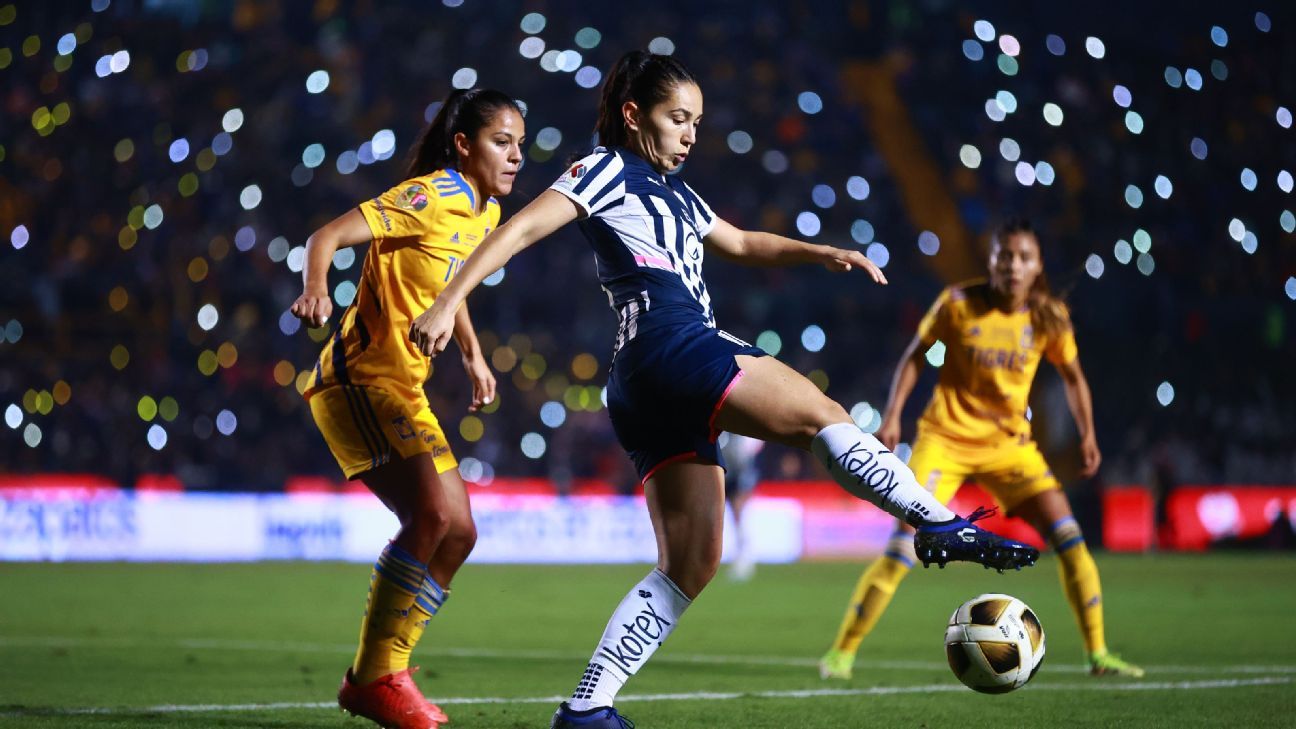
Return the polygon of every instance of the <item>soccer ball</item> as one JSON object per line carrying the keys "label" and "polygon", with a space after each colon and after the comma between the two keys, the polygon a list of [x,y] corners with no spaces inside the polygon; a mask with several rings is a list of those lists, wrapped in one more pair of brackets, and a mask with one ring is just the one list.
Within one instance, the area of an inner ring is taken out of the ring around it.
{"label": "soccer ball", "polygon": [[1022,601],[1009,595],[992,593],[978,596],[962,604],[951,617],[945,635],[946,652],[949,664],[956,677],[968,687],[983,693],[1005,693],[1022,687],[1032,679],[1039,668],[1045,655],[1045,640],[1041,623],[1033,611]]}

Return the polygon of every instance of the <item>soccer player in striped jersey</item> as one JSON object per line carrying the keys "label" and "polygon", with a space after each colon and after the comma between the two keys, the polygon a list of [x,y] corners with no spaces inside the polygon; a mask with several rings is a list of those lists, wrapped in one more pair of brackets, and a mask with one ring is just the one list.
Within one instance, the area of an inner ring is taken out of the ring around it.
{"label": "soccer player in striped jersey", "polygon": [[[321,352],[306,392],[313,418],[347,479],[360,479],[400,520],[400,529],[374,564],[357,654],[342,683],[338,698],[341,708],[390,728],[433,729],[448,720],[440,709],[428,703],[411,678],[410,652],[449,594],[450,581],[474,547],[476,535],[467,493],[445,434],[431,411],[423,388],[431,363],[406,336],[411,321],[433,303],[472,252],[499,223],[500,207],[494,196],[508,195],[520,165],[525,122],[515,101],[495,90],[471,89],[451,93],[412,151],[405,181],[337,218],[314,233],[307,241],[302,293],[290,311],[312,326],[323,326],[333,311],[327,288],[327,272],[337,248],[371,242],[363,262],[356,297]],[[470,411],[493,400],[496,384],[478,344],[467,308],[458,304],[452,312],[452,329],[473,387]]]}
{"label": "soccer player in striped jersey", "polygon": [[[1057,551],[1061,585],[1079,624],[1091,674],[1141,677],[1144,671],[1107,651],[1099,574],[1065,496],[1032,437],[1026,409],[1030,388],[1042,357],[1058,368],[1081,440],[1084,477],[1095,475],[1101,460],[1093,425],[1091,393],[1080,363],[1067,307],[1052,294],[1042,267],[1039,240],[1027,220],[1007,220],[994,234],[989,259],[989,279],[948,287],[930,308],[896,370],[878,438],[890,449],[899,442],[901,412],[917,381],[927,351],[938,341],[945,346],[945,360],[931,400],[919,423],[909,467],[941,503],[947,503],[967,478],[985,486],[1007,513],[1024,519]],[[899,521],[886,552],[861,575],[833,646],[819,663],[822,678],[848,679],[861,641],[873,628],[915,560],[910,525]]]}
{"label": "soccer player in striped jersey", "polygon": [[561,704],[552,721],[553,727],[621,727],[624,721],[613,706],[615,695],[674,629],[686,608],[714,576],[720,557],[724,509],[723,462],[715,441],[722,430],[775,441],[813,452],[843,488],[918,527],[918,551],[927,561],[970,560],[1005,569],[1031,564],[1038,553],[1028,546],[999,538],[954,515],[921,487],[901,462],[804,377],[758,349],[716,328],[702,271],[704,250],[748,265],[820,264],[832,271],[862,270],[876,282],[886,283],[881,271],[858,251],[809,244],[769,233],[743,231],[718,218],[702,198],[675,173],[689,157],[703,113],[703,95],[693,75],[674,57],[632,51],[620,59],[603,86],[597,130],[601,146],[573,165],[545,192],[489,237],[427,312],[416,318],[409,336],[427,355],[442,351],[452,334],[455,309],[476,285],[516,253],[576,219],[594,251],[599,279],[620,322],[607,391],[609,412],[618,438],[638,468],[658,540],[659,565],[631,589],[615,611],[571,700]]}

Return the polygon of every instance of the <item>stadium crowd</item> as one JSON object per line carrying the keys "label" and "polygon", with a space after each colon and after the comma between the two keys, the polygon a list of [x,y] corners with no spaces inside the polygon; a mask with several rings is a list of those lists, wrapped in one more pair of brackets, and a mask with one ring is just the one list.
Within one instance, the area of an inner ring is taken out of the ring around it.
{"label": "stadium crowd", "polygon": [[[600,73],[628,47],[676,53],[704,80],[706,116],[689,182],[728,220],[817,241],[862,246],[889,274],[886,288],[819,270],[751,270],[713,261],[706,270],[721,327],[788,360],[876,428],[891,372],[925,308],[951,275],[974,275],[989,229],[1008,212],[1034,219],[1055,289],[1066,291],[1094,396],[1104,482],[1169,486],[1194,483],[1286,483],[1296,471],[1296,330],[1291,108],[1295,95],[1293,10],[1126,8],[1144,22],[1100,25],[1065,8],[1037,6],[1028,20],[993,2],[977,17],[946,3],[851,2],[829,9],[772,2],[658,3],[644,15],[623,15],[611,4],[257,2],[163,3],[90,1],[0,7],[0,375],[0,461],[7,472],[98,472],[129,486],[146,474],[174,474],[190,489],[275,490],[296,474],[337,475],[299,394],[328,329],[302,329],[285,311],[300,291],[301,247],[310,231],[348,207],[397,183],[404,152],[452,86],[496,86],[527,105],[528,158],[505,216],[547,187],[590,141]],[[500,378],[500,398],[490,413],[469,415],[465,376],[451,358],[438,361],[428,391],[471,481],[493,477],[599,478],[632,488],[634,471],[617,446],[600,399],[616,321],[588,271],[593,259],[574,228],[516,258],[498,284],[472,297],[473,316]],[[1065,478],[1075,439],[1057,378],[1047,375],[1034,404],[1036,430]],[[922,154],[909,156],[878,141],[903,131],[877,121],[890,82]],[[772,447],[760,455],[773,478],[818,477],[809,459]],[[359,258],[341,257],[332,281],[339,304],[353,296]],[[954,204],[956,234],[933,235],[942,197]],[[942,184],[921,189],[928,168]],[[887,80],[860,82],[853,68]],[[555,298],[555,282],[579,282]]]}

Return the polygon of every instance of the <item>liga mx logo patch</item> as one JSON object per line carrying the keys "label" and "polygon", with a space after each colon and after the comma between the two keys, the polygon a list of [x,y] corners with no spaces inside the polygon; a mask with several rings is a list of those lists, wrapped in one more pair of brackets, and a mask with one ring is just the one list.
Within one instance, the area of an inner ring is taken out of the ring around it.
{"label": "liga mx logo patch", "polygon": [[572,167],[569,174],[574,179],[580,179],[586,174],[587,170],[586,166],[582,163],[578,163]]}
{"label": "liga mx logo patch", "polygon": [[428,197],[425,190],[420,185],[411,185],[399,193],[395,200],[395,205],[400,208],[410,210],[417,212],[425,209],[428,203]]}

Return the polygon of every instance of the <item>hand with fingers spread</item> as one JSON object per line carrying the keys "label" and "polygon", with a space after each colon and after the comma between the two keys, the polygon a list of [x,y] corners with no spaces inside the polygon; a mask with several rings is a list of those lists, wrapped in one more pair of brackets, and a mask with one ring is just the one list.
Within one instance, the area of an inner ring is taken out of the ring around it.
{"label": "hand with fingers spread", "polygon": [[826,259],[823,264],[827,270],[834,272],[848,272],[855,268],[859,268],[866,272],[875,283],[886,285],[888,281],[878,266],[859,251],[828,247],[825,252]]}
{"label": "hand with fingers spread", "polygon": [[319,327],[325,325],[332,313],[333,306],[327,290],[305,290],[291,306],[290,311],[293,315],[311,327]]}

